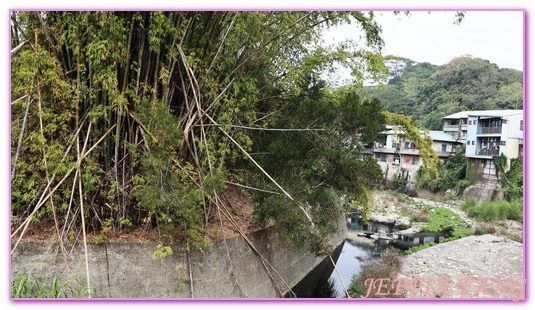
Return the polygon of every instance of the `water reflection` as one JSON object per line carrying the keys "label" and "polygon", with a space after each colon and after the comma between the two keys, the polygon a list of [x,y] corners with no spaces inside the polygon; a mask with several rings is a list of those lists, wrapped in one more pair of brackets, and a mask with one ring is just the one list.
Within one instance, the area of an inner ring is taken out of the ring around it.
{"label": "water reflection", "polygon": [[382,250],[387,246],[383,245],[379,245],[363,238],[356,239],[346,239],[339,258],[336,264],[336,266],[340,274],[340,278],[335,270],[331,274],[328,281],[333,281],[336,294],[329,296],[324,297],[341,298],[345,297],[344,287],[341,282],[341,279],[348,289],[352,278],[352,277],[360,272],[363,263],[378,258]]}
{"label": "water reflection", "polygon": [[[325,261],[308,275],[297,285],[293,289],[298,298],[345,298],[344,287],[341,282],[341,279],[348,289],[352,278],[352,277],[360,272],[363,263],[378,258],[380,254],[386,247],[385,245],[379,245],[366,238],[358,237],[350,230],[349,236],[343,244],[342,248],[334,251],[333,258],[336,262],[336,266],[340,274],[340,278],[330,262]],[[334,257],[338,255],[337,250],[340,253],[338,259]]]}

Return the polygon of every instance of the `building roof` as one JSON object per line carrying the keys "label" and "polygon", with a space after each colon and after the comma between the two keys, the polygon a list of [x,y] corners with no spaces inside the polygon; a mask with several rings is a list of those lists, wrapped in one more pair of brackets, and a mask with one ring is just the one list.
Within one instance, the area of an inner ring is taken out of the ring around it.
{"label": "building roof", "polygon": [[429,135],[430,137],[433,141],[437,141],[454,142],[459,142],[450,135],[445,133],[441,131],[429,131]]}
{"label": "building roof", "polygon": [[453,114],[443,117],[443,119],[455,119],[466,118],[469,116],[494,116],[498,117],[503,116],[508,116],[516,114],[520,114],[523,113],[523,110],[479,110],[475,111],[464,111]]}

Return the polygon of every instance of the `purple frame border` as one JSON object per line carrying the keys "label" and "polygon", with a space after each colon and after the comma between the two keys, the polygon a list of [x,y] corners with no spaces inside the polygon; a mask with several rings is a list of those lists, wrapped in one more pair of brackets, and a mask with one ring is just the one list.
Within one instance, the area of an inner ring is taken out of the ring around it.
{"label": "purple frame border", "polygon": [[[435,299],[393,298],[376,299],[356,298],[351,299],[341,298],[300,298],[296,299],[276,298],[136,298],[79,298],[55,299],[12,298],[10,290],[8,294],[10,303],[26,303],[30,304],[39,303],[61,303],[70,302],[77,303],[81,302],[110,303],[108,302],[123,303],[139,302],[146,303],[178,303],[194,304],[210,302],[232,303],[236,302],[253,303],[261,302],[304,303],[348,303],[371,302],[413,304],[417,302],[454,303],[475,303],[518,302],[526,303],[529,299],[528,292],[528,260],[529,253],[526,241],[528,234],[528,212],[529,198],[528,191],[529,187],[528,177],[526,173],[529,169],[528,157],[529,153],[528,148],[524,143],[523,152],[523,169],[524,173],[523,210],[524,215],[523,228],[524,297],[518,300],[507,298],[487,298],[483,299],[471,298],[439,298]],[[367,11],[412,11],[416,12],[425,11],[512,11],[523,12],[523,37],[524,41],[523,68],[523,117],[527,121],[529,113],[528,94],[529,76],[527,72],[529,61],[528,54],[529,50],[528,37],[529,14],[527,8],[472,8],[468,9],[436,8],[427,9],[419,8],[414,9],[400,8],[383,8],[377,9],[366,7],[362,8],[350,7],[330,7],[277,8],[273,9],[265,8],[258,9],[248,8],[212,8],[208,9],[203,7],[176,8],[160,7],[148,9],[144,8],[139,9],[133,8],[64,8],[45,8],[44,11],[237,11],[241,12],[258,11],[352,11],[358,10]],[[11,269],[11,240],[9,240],[7,249],[8,257],[8,287],[11,291],[12,274]],[[13,11],[36,11],[43,10],[43,8],[32,7],[20,9],[12,8],[8,10],[8,30],[11,26],[10,17]],[[7,218],[8,222],[8,236],[11,236],[11,200],[10,200]],[[529,122],[524,121],[524,139],[526,142],[530,126]],[[11,105],[9,105],[9,120],[6,125],[9,129],[5,132],[11,132]],[[11,33],[7,37],[8,56],[10,55]],[[8,73],[8,85],[11,90],[11,69]],[[9,180],[9,191],[11,194],[11,174]],[[11,157],[9,157],[9,171],[11,171]],[[8,99],[11,103],[11,92],[8,92]],[[11,134],[9,134],[9,142],[12,143]],[[11,56],[8,67],[11,68]]]}

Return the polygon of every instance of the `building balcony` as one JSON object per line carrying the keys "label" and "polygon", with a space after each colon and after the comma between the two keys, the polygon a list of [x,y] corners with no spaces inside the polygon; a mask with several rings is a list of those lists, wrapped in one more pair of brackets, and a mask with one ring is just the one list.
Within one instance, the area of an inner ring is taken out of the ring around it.
{"label": "building balcony", "polygon": [[459,129],[459,125],[443,125],[443,131],[458,131]]}
{"label": "building balcony", "polygon": [[502,129],[501,126],[499,127],[478,127],[477,130],[477,134],[501,134]]}
{"label": "building balcony", "polygon": [[481,150],[476,152],[476,155],[485,156],[499,156],[499,149],[483,149]]}

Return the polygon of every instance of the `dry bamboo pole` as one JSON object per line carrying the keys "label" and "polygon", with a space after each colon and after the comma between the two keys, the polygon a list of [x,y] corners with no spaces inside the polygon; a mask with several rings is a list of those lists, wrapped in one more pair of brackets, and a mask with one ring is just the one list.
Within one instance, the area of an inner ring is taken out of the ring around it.
{"label": "dry bamboo pole", "polygon": [[82,154],[79,161],[77,161],[77,166],[73,167],[66,172],[64,176],[52,190],[46,195],[45,194],[48,190],[54,178],[55,174],[53,176],[50,181],[47,185],[39,201],[32,212],[15,231],[11,235],[12,239],[22,228],[22,231],[11,252],[13,254],[25,233],[31,221],[37,212],[44,204],[49,198],[61,185],[80,164],[83,159],[112,131],[115,126],[114,124],[86,153]]}
{"label": "dry bamboo pole", "polygon": [[80,152],[80,145],[79,136],[77,139],[77,155],[79,164],[77,168],[80,176],[78,179],[79,196],[82,227],[83,240],[84,246],[85,265],[86,271],[86,279],[88,296],[91,297],[91,290],[90,279],[88,258],[87,241],[87,236],[85,226],[85,222],[84,203],[83,205],[84,200],[82,184],[81,165],[82,159],[81,161],[81,156],[84,152],[88,142],[89,138],[89,133],[91,126],[91,121],[89,124],[88,134],[85,141],[84,146]]}
{"label": "dry bamboo pole", "polygon": [[[263,172],[266,177],[271,181],[290,199],[294,202],[294,198],[286,191],[256,162],[247,151],[244,150],[239,143],[232,138],[228,133],[221,128],[217,122],[206,113],[203,114],[214,124],[217,125],[221,132],[231,140],[253,163],[257,168]],[[299,207],[302,211],[314,229],[315,225],[311,217],[306,211],[303,206],[299,204]],[[334,267],[337,271],[338,276],[339,273],[330,253],[328,255]],[[348,298],[350,298],[349,294],[346,289],[345,293]],[[341,276],[340,279],[343,283]],[[345,289],[345,284],[343,288]]]}
{"label": "dry bamboo pole", "polygon": [[21,128],[21,132],[19,136],[19,138],[15,155],[11,174],[11,178],[13,181],[14,175],[15,177],[16,166],[21,148],[23,140],[23,137],[27,121],[27,118],[31,101],[31,97],[28,96],[28,101],[23,120],[23,123]]}
{"label": "dry bamboo pole", "polygon": [[[288,132],[300,132],[319,131],[327,131],[327,129],[321,128],[269,128],[253,127],[237,125],[224,125],[231,128],[245,129],[248,130],[267,131]],[[203,124],[199,125],[195,125],[197,126],[218,127],[220,127],[220,125],[212,124],[201,125]]]}
{"label": "dry bamboo pole", "polygon": [[[291,287],[278,272],[256,248],[254,245],[240,228],[238,224],[235,222],[230,213],[222,203],[221,205],[223,212],[224,210],[223,214],[232,224],[238,232],[255,253],[259,256],[264,266],[268,272],[269,277],[271,278],[274,283],[282,298],[282,292],[276,284],[275,280],[269,271],[268,267],[279,277],[290,293],[291,292],[295,297],[295,293],[293,292]],[[216,195],[216,199],[218,199],[217,197]]]}

